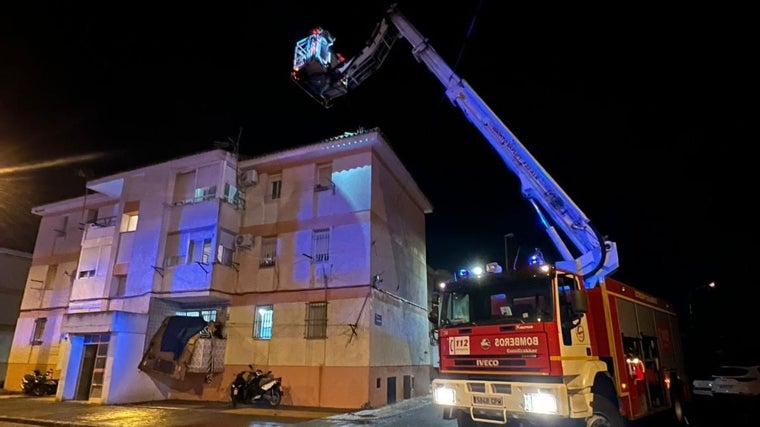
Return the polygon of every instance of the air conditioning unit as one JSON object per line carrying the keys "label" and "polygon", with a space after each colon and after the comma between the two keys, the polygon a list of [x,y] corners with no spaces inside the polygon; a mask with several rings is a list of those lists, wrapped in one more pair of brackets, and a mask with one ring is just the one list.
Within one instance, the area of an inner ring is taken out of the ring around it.
{"label": "air conditioning unit", "polygon": [[256,169],[253,169],[242,172],[240,176],[240,182],[242,186],[251,186],[257,184],[259,180],[258,173]]}
{"label": "air conditioning unit", "polygon": [[254,235],[252,234],[238,234],[235,239],[235,243],[237,247],[241,247],[244,248],[248,247],[252,247],[254,243]]}

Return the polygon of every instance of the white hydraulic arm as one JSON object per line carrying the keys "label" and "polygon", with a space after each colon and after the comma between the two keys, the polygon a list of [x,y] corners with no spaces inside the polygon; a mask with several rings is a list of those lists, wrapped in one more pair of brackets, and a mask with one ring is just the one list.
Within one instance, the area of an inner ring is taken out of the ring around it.
{"label": "white hydraulic arm", "polygon": [[[445,93],[452,104],[460,108],[470,122],[474,124],[497,152],[508,167],[520,180],[522,194],[535,208],[547,232],[563,259],[557,266],[576,272],[584,276],[587,287],[593,287],[604,277],[618,269],[618,260],[616,244],[603,238],[584,214],[506,126],[469,85],[452,70],[428,42],[394,5],[388,11],[386,18],[378,25],[372,38],[361,54],[340,68],[336,85],[341,91],[322,90],[322,93],[331,93],[338,97],[360,83],[382,63],[395,38],[404,38],[411,44],[414,57],[431,71],[445,87]],[[573,253],[564,240],[569,240],[575,250]],[[564,232],[564,239],[555,227],[559,227]],[[326,107],[330,99],[322,99]],[[372,58],[366,62],[361,58]],[[392,33],[394,27],[398,34]]]}

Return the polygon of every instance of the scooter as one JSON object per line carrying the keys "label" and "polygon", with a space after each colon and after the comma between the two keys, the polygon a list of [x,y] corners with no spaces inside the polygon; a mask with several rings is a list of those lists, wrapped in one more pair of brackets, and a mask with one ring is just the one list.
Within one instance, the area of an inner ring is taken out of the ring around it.
{"label": "scooter", "polygon": [[232,408],[236,407],[238,403],[251,404],[261,401],[268,402],[270,406],[277,407],[281,402],[283,393],[282,388],[282,377],[275,377],[270,370],[266,373],[258,369],[254,370],[253,366],[249,364],[250,370],[239,372],[231,385],[230,393]]}
{"label": "scooter", "polygon": [[38,370],[34,370],[32,374],[25,374],[21,382],[21,386],[23,393],[36,396],[40,396],[56,394],[59,380],[52,378],[53,370],[49,369],[43,374]]}

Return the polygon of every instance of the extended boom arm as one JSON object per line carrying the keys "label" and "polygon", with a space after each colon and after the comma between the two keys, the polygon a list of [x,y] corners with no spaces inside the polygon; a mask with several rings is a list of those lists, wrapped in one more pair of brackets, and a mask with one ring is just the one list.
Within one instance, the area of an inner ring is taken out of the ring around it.
{"label": "extended boom arm", "polygon": [[[529,200],[536,210],[550,237],[564,260],[559,266],[579,273],[585,277],[587,287],[595,286],[601,278],[614,272],[618,267],[617,249],[614,242],[604,240],[590,221],[513,134],[476,93],[467,82],[459,77],[442,59],[438,53],[394,5],[390,8],[386,17],[376,28],[371,40],[360,55],[348,61],[322,60],[297,46],[292,77],[306,91],[328,108],[333,98],[340,96],[359,84],[381,65],[397,38],[405,38],[411,45],[413,54],[418,61],[424,63],[444,86],[447,97],[453,104],[461,109],[469,121],[475,125],[499,154],[510,170],[519,177],[523,196]],[[298,45],[329,47],[334,39],[320,30],[302,41]],[[554,226],[560,227],[579,255],[575,257]],[[547,222],[545,214],[552,220]]]}

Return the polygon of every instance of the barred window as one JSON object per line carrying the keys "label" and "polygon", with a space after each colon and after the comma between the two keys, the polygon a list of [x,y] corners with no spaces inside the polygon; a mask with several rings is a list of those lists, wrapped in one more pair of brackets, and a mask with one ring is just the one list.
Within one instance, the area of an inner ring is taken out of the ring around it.
{"label": "barred window", "polygon": [[322,263],[329,261],[329,253],[330,233],[330,229],[313,230],[312,251],[312,256],[311,260],[313,264]]}
{"label": "barred window", "polygon": [[261,257],[259,263],[260,267],[274,266],[276,261],[277,251],[277,236],[266,236],[262,237],[261,250]]}
{"label": "barred window", "polygon": [[269,340],[272,336],[273,314],[273,305],[262,305],[255,307],[255,316],[253,328],[253,338]]}
{"label": "barred window", "polygon": [[305,332],[305,339],[322,339],[326,338],[327,316],[327,301],[321,301],[317,302],[309,302],[306,307]]}

